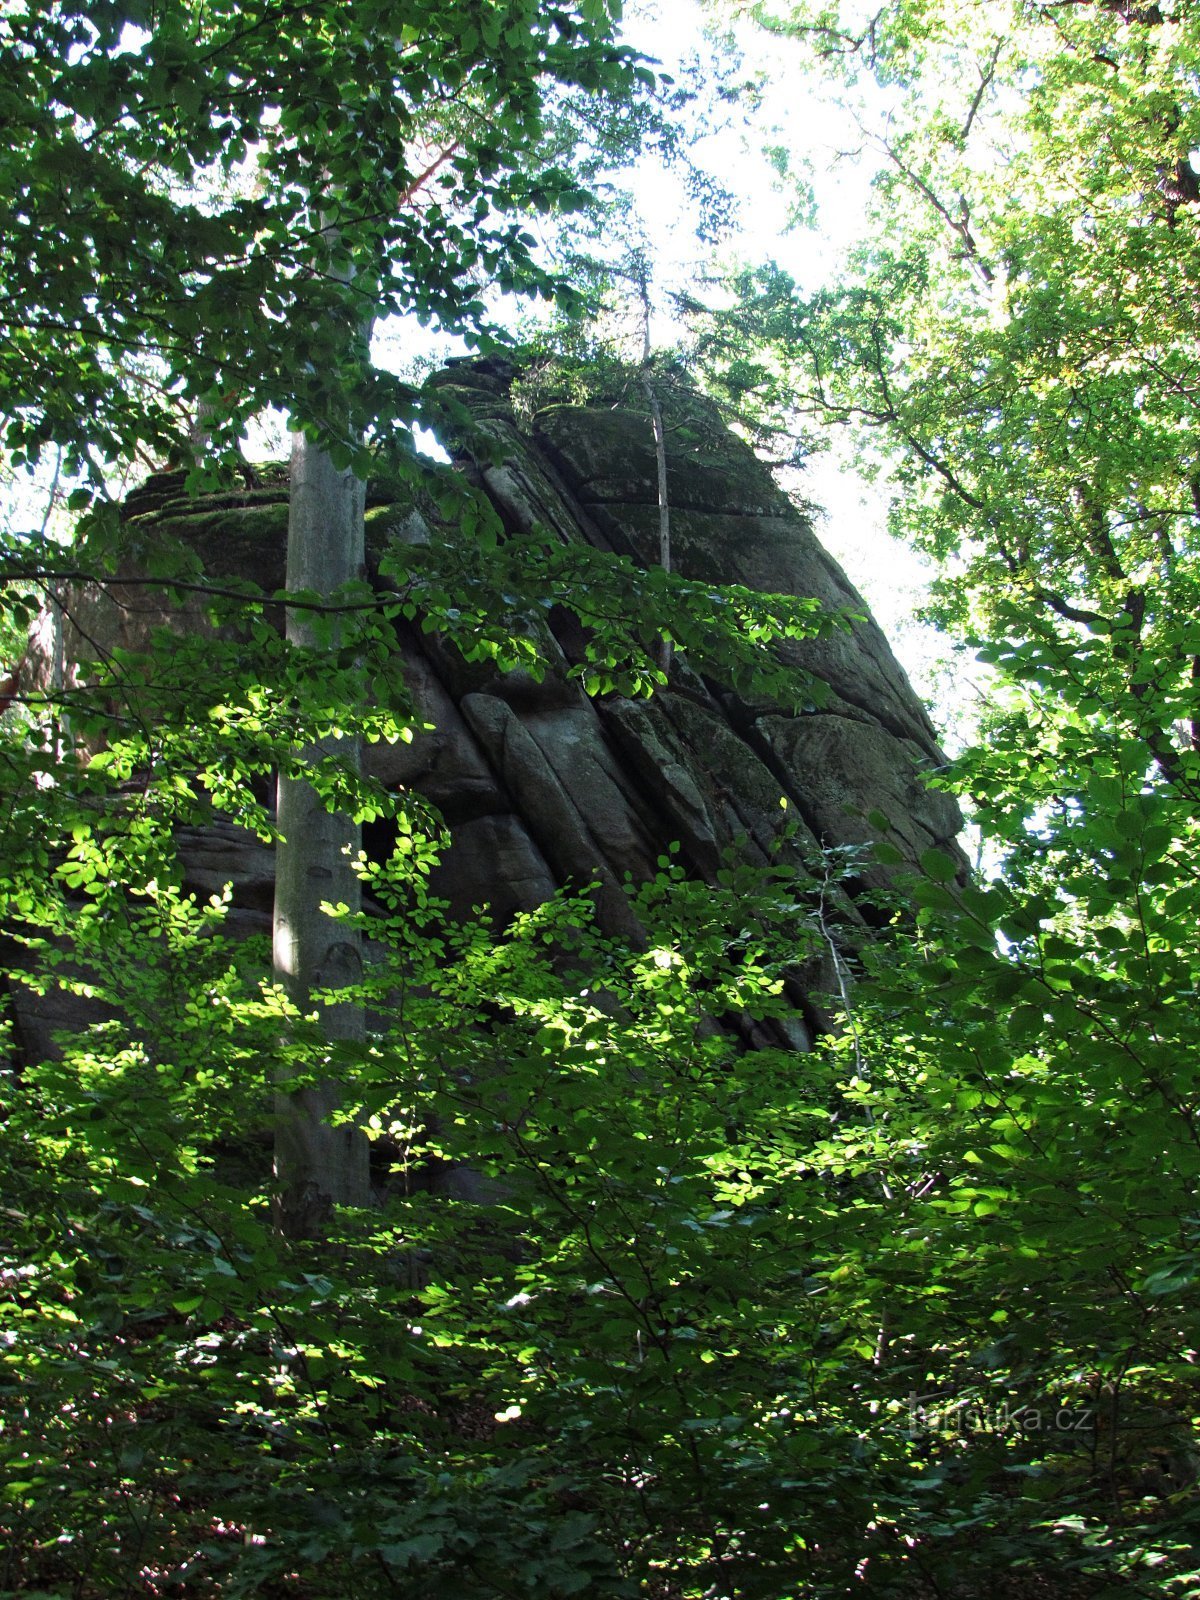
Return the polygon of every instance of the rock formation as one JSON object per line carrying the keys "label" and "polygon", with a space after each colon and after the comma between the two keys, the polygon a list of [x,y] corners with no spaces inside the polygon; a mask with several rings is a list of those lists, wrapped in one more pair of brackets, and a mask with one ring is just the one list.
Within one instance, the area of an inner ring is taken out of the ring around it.
{"label": "rock formation", "polygon": [[[672,840],[692,872],[709,877],[734,839],[750,859],[766,860],[786,816],[801,824],[791,854],[874,841],[871,812],[887,815],[890,841],[912,865],[930,846],[952,850],[961,819],[951,799],[923,785],[922,773],[942,761],[933,727],[877,625],[868,616],[847,632],[784,647],[787,656],[829,686],[820,708],[796,715],[769,703],[748,703],[676,661],[668,688],[647,700],[588,696],[559,669],[539,682],[470,664],[440,639],[411,629],[401,664],[420,716],[434,727],[410,744],[371,746],[368,766],[388,787],[409,786],[439,807],[454,839],[440,872],[440,890],[460,912],[489,902],[499,919],[539,903],[565,882],[599,881],[598,914],[613,932],[629,928],[624,874],[645,879]],[[443,391],[475,419],[459,465],[485,492],[511,532],[543,526],[565,542],[583,542],[645,563],[657,557],[654,442],[645,416],[610,406],[554,405],[519,426],[498,364],[463,362],[443,373]],[[828,607],[867,611],[859,595],[750,448],[713,424],[669,455],[674,568],[699,579],[818,598]],[[193,543],[213,575],[241,575],[271,592],[284,586],[286,482],[195,500],[184,498],[180,477],[163,475],[133,494],[126,506],[127,529],[149,543],[164,532]],[[207,895],[232,879],[238,920],[248,931],[269,926],[272,852],[241,830],[217,821],[210,829],[185,830],[179,841],[189,883]],[[150,601],[132,611],[85,587],[71,597],[66,659],[86,659],[97,644],[141,649],[154,625],[201,626],[199,618]],[[421,537],[413,506],[376,486],[368,498],[368,540],[375,564],[389,539]],[[45,1049],[62,1017],[52,1000],[22,998],[19,1009],[24,1048]],[[887,868],[865,863],[856,884],[868,890],[887,880]],[[563,669],[577,644],[550,614]],[[46,678],[49,652],[35,637],[28,671]],[[789,1042],[804,1048],[808,1029],[797,1025]]]}

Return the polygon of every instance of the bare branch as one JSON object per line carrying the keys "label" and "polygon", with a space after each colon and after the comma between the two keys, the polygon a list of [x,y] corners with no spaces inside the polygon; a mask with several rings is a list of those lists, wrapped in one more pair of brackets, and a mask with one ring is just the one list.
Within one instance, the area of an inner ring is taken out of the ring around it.
{"label": "bare branch", "polygon": [[991,287],[995,280],[994,270],[982,255],[969,224],[969,211],[965,197],[961,193],[957,197],[957,215],[943,202],[925,178],[903,158],[890,140],[881,135],[874,135],[874,141],[906,180],[926,201],[962,245],[965,257],[986,287]]}
{"label": "bare branch", "polygon": [[996,39],[995,47],[988,65],[980,71],[980,83],[971,104],[959,136],[961,143],[965,145],[984,96],[994,79],[999,60],[1005,40]]}

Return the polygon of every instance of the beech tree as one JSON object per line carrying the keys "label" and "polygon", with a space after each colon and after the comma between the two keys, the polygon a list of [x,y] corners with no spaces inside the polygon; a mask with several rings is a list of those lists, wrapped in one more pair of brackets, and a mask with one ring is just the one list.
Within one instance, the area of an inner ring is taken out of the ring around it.
{"label": "beech tree", "polygon": [[[1054,1393],[1096,1406],[1107,1435],[1107,1468],[1081,1474],[1070,1513],[1058,1501],[1048,1519],[1062,1566],[1166,1593],[1195,1584],[1194,1561],[1176,1538],[1194,1511],[1194,1395],[1185,1393],[1196,1324],[1195,1119],[1196,828],[1200,822],[1197,427],[1200,12],[1190,3],[896,4],[761,5],[757,17],[856,122],[859,153],[875,163],[874,198],[841,282],[807,295],[775,268],[749,269],[736,280],[738,308],[708,327],[715,382],[753,412],[846,431],[860,463],[890,487],[893,531],[941,564],[930,610],[957,642],[984,660],[982,729],[944,778],[971,805],[991,870],[957,901],[935,881],[917,889],[925,931],[854,1003],[879,1124],[911,1112],[910,1137],[956,1107],[966,1114],[928,1143],[928,1189],[913,1185],[905,1229],[879,1249],[864,1300],[899,1362],[942,1338],[943,1319],[898,1313],[912,1267],[905,1236],[932,1250],[930,1276],[960,1307],[965,1340],[948,1339],[944,1361],[914,1363],[915,1384],[991,1411]],[[975,1560],[1015,1561],[991,1512],[988,1454],[1014,1467],[1012,1439],[972,1442],[973,1486],[956,1476],[947,1450],[936,1523],[949,1551],[973,1516],[995,1542]],[[1141,1427],[1170,1461],[1171,1511],[1131,1471]],[[1046,1504],[1032,1484],[1025,1515],[1036,1524]]]}
{"label": "beech tree", "polygon": [[[324,798],[304,779],[281,772],[277,785],[274,935],[274,970],[297,1007],[308,1008],[314,991],[347,989],[361,980],[361,933],[350,921],[334,921],[324,906],[341,906],[353,915],[362,904],[357,873],[362,831],[344,811],[331,811]],[[297,1089],[284,1087],[277,1099],[275,1161],[282,1224],[291,1232],[320,1232],[331,1205],[365,1206],[371,1201],[366,1137],[351,1124],[335,1127],[328,1121],[339,1105],[336,1087],[328,1083]],[[332,595],[361,577],[364,564],[364,486],[349,467],[338,471],[328,456],[297,435],[292,451],[287,580],[288,588]],[[324,1009],[324,1030],[329,1039],[362,1037],[362,1007],[335,1002]],[[356,768],[357,733],[327,737],[311,754],[344,759]],[[313,645],[313,627],[303,611],[288,620],[288,640],[304,647]]]}
{"label": "beech tree", "polygon": [[[189,1589],[247,1595],[306,1586],[316,1595],[633,1592],[659,1529],[700,1585],[731,1542],[721,1501],[739,1473],[738,1453],[688,1448],[695,1396],[721,1406],[717,1367],[691,1391],[670,1375],[677,1343],[658,1327],[659,1292],[624,1237],[638,1172],[654,1173],[655,1277],[685,1255],[698,1282],[716,1174],[709,1155],[722,1121],[692,1075],[731,1081],[735,1046],[695,1048],[692,988],[734,994],[752,885],[732,880],[713,915],[670,869],[636,911],[651,930],[673,885],[705,949],[695,971],[669,972],[592,934],[586,894],[565,895],[503,937],[484,920],[456,929],[428,890],[436,830],[402,834],[411,851],[371,877],[392,959],[349,999],[395,1021],[356,1061],[355,1099],[388,1129],[414,1116],[431,1158],[469,1158],[520,1172],[530,1209],[432,1214],[420,1202],[344,1219],[336,1252],[311,1243],[331,1204],[361,1197],[360,1174],[334,1168],[324,1119],[343,1041],[304,1032],[309,984],[345,976],[282,953],[298,982],[286,1006],[223,929],[221,904],[182,892],[170,831],[214,800],[271,830],[245,793],[271,764],[308,786],[291,791],[327,862],[341,866],[351,830],[335,819],[366,809],[339,733],[398,731],[404,691],[386,683],[388,625],[398,617],[437,626],[467,654],[538,671],[535,629],[514,628],[553,595],[571,605],[588,632],[580,676],[589,688],[644,692],[663,678],[653,651],[665,635],[728,682],[796,691],[794,676],[763,655],[763,641],[818,631],[817,605],[636,572],[579,547],[498,538],[497,524],[445,473],[431,475],[438,512],[458,526],[457,585],[417,558],[383,571],[383,593],[319,592],[336,575],[289,563],[290,609],[312,627],[281,646],[263,615],[268,600],[147,547],[148,587],[218,605],[235,638],[178,637],[164,659],[106,662],[107,680],[72,703],[81,741],[102,729],[107,747],[90,764],[54,759],[20,728],[2,749],[14,790],[0,899],[24,940],[30,981],[85,989],[115,1012],[3,1085],[13,1227],[0,1284],[18,1331],[0,1354],[20,1432],[4,1432],[3,1587],[58,1582],[81,1594]],[[316,436],[296,483],[340,499],[353,527],[366,448],[398,432],[412,397],[361,361],[362,287],[381,264],[330,253],[330,239],[351,240],[349,161],[364,140],[344,131],[338,188],[288,150],[288,109],[271,154],[295,180],[288,204],[312,231],[283,307],[298,367],[273,391]],[[168,445],[172,346],[158,337],[171,317],[193,328],[177,382],[208,406],[216,445],[243,397],[187,377],[200,353],[238,348],[239,317],[191,324],[194,254],[128,370],[108,352],[127,307],[100,301],[75,354],[100,350],[96,415],[111,418],[113,448]],[[534,275],[530,243],[501,231],[484,247],[461,235],[428,176],[429,229],[402,204],[398,224],[367,217],[367,234],[408,229],[397,258],[424,304],[482,317],[467,281],[449,275],[467,259],[512,283]],[[562,1448],[490,1426],[509,1419],[526,1356],[524,1271],[533,1261],[555,1307],[536,1338],[558,1353],[538,1366],[539,1408],[553,1415],[558,1368],[565,1373]],[[279,1067],[303,1092],[285,1237],[270,1225],[251,1145]],[[666,1487],[647,1500],[618,1442],[625,1405],[594,1374],[634,1359],[633,1408],[671,1437]],[[63,556],[19,545],[5,553],[12,615],[25,603],[16,582],[100,576],[109,521],[96,511],[87,543]],[[374,34],[351,33],[363,53],[294,110],[321,133],[346,101],[371,129]],[[555,969],[568,950],[630,997],[605,1052],[622,1075],[563,1072],[570,1059],[589,1063],[607,1015]],[[85,28],[62,59],[119,81],[159,48],[133,33],[97,67]],[[267,11],[224,16],[233,36],[275,70],[281,52]],[[537,1133],[553,1160],[522,1153],[531,1123],[497,1119],[496,1104],[542,1096],[561,1076]],[[794,916],[749,987],[771,1009],[796,948]],[[671,1228],[662,1233],[659,1171],[674,1149],[686,1115],[697,1147],[670,1190]],[[585,1212],[604,1216],[604,1240],[576,1212],[578,1145],[600,1127],[609,1153],[589,1163]],[[435,36],[416,36],[403,56],[422,85],[436,63]],[[668,1095],[646,1091],[673,1040],[685,1048]],[[251,335],[270,345],[280,307],[271,287]],[[744,1275],[743,1230],[727,1230],[729,1284]],[[33,442],[33,379],[9,443]],[[543,21],[563,47],[588,32],[557,12]],[[477,45],[458,11],[444,61]],[[582,1295],[587,1317],[564,1335],[556,1308]],[[21,773],[53,766],[45,792],[15,792]],[[613,1292],[587,1298],[596,1245]],[[505,156],[476,151],[486,193]],[[460,109],[481,148],[493,135],[469,104]],[[267,197],[229,202],[261,222],[271,216]],[[144,421],[139,385],[148,372],[161,394]],[[71,462],[82,467],[101,451],[84,436]],[[487,1326],[507,1304],[502,1351]],[[776,1529],[767,1584],[787,1554]],[[766,1060],[755,1094],[767,1096],[777,1065]],[[536,191],[511,171],[512,204]],[[422,1262],[436,1252],[438,1283],[422,1283]],[[617,1530],[631,1508],[640,1521],[633,1539]],[[654,1410],[667,1376],[668,1415]]]}
{"label": "beech tree", "polygon": [[[147,451],[160,461],[177,452],[189,419],[183,409],[205,400],[215,445],[232,443],[247,417],[274,403],[347,457],[406,430],[414,404],[409,388],[370,368],[363,344],[343,337],[370,317],[414,312],[450,327],[480,328],[480,275],[517,289],[547,289],[522,218],[582,198],[569,173],[534,158],[543,129],[542,94],[550,83],[628,95],[643,72],[612,41],[612,19],[604,6],[543,11],[507,5],[405,7],[319,0],[298,10],[267,0],[258,6],[99,4],[83,12],[21,4],[6,9],[1,35],[10,139],[5,149],[3,280],[9,343],[2,438],[14,466],[61,447],[68,477]],[[251,167],[256,182],[213,186]]]}
{"label": "beech tree", "polygon": [[[257,7],[101,5],[80,13],[17,5],[0,24],[0,50],[16,135],[4,152],[6,210],[0,274],[11,316],[0,434],[14,467],[57,451],[62,471],[102,491],[105,467],[120,460],[181,458],[193,416],[203,413],[205,445],[228,456],[246,419],[268,404],[286,408],[297,430],[287,583],[329,601],[362,576],[366,445],[395,446],[416,413],[414,392],[372,369],[364,331],[377,316],[415,313],[467,332],[482,327],[481,274],[515,288],[550,290],[520,216],[582,201],[573,177],[538,154],[548,85],[630,96],[639,72],[612,42],[612,19],[603,4],[538,13],[527,6],[431,7],[321,3],[295,10],[270,1]],[[315,981],[337,988],[335,951],[351,956],[358,935],[330,924],[322,904],[356,904],[356,825],[338,822],[299,774],[280,772],[277,973],[302,1008]],[[282,1190],[360,1204],[366,1200],[366,1142],[320,1124],[334,1092],[312,1088],[280,1097]],[[293,610],[289,636],[311,647],[313,629]],[[350,744],[326,741],[305,757],[346,756]],[[335,1006],[325,1016],[334,1033],[354,1024]],[[233,181],[251,167],[254,183]]]}

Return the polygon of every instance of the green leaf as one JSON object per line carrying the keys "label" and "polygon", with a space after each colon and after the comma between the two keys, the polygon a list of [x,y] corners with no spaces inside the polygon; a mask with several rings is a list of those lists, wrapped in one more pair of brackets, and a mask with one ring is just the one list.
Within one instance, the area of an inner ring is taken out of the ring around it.
{"label": "green leaf", "polygon": [[938,849],[927,849],[920,854],[920,865],[925,874],[938,883],[950,883],[957,875],[957,865],[953,858]]}

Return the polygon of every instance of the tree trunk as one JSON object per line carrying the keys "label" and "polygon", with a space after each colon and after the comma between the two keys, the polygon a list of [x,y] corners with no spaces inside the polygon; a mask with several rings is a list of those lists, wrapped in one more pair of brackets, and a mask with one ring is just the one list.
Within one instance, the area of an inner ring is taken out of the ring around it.
{"label": "tree trunk", "polygon": [[[322,911],[322,902],[360,907],[360,884],[352,866],[360,845],[360,828],[344,815],[330,812],[308,782],[279,775],[277,817],[282,838],[277,848],[274,923],[274,966],[276,979],[300,1008],[309,1012],[314,989],[337,989],[357,982],[361,973],[361,935]],[[282,1083],[276,1094],[275,1172],[279,1223],[293,1237],[319,1237],[337,1205],[363,1206],[369,1203],[368,1143],[362,1132],[351,1125],[331,1126],[329,1118],[341,1101],[339,1086],[334,1080],[295,1090]],[[364,562],[364,484],[349,471],[338,471],[322,451],[298,433],[292,445],[287,574],[287,588],[329,594],[362,574]],[[348,1003],[321,1008],[321,1024],[330,1043],[364,1037],[362,1006]],[[287,640],[301,646],[315,643],[309,615],[288,611]],[[356,743],[330,738],[305,754],[360,758]]]}
{"label": "tree trunk", "polygon": [[[666,440],[662,409],[653,380],[649,286],[646,264],[643,258],[638,264],[636,281],[641,304],[643,345],[640,376],[642,387],[650,409],[655,449],[659,536],[659,564],[666,573],[672,571],[669,498],[668,490]],[[658,665],[664,673],[669,672],[672,660],[672,644],[670,638],[662,638],[658,647]]]}

